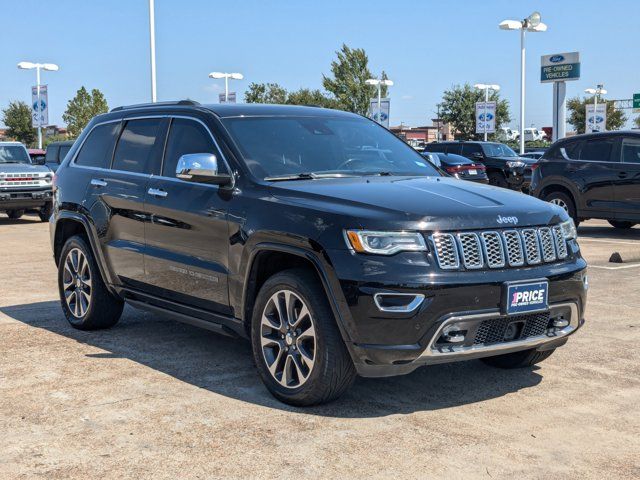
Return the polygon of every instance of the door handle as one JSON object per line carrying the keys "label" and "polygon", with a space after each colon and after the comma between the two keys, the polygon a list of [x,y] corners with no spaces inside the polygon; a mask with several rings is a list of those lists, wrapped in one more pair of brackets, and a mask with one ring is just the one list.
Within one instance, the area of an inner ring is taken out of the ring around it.
{"label": "door handle", "polygon": [[618,177],[622,179],[627,178],[627,172],[619,172],[618,175]]}
{"label": "door handle", "polygon": [[95,178],[90,180],[90,182],[92,186],[99,187],[105,187],[109,184],[107,182],[102,179],[97,179]]}
{"label": "door handle", "polygon": [[150,188],[149,188],[147,193],[153,196],[162,198],[167,197],[168,193],[165,191],[160,189]]}

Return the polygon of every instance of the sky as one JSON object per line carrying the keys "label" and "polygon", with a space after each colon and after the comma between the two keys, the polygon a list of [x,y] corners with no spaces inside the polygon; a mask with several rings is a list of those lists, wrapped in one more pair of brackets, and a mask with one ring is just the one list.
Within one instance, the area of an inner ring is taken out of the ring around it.
{"label": "sky", "polygon": [[[207,78],[210,71],[242,72],[245,80],[231,82],[231,90],[237,91],[239,100],[250,82],[276,82],[288,89],[321,88],[322,74],[329,74],[331,62],[343,43],[367,51],[371,71],[376,75],[384,69],[395,84],[390,89],[392,125],[430,125],[443,91],[459,83],[496,83],[502,86],[501,95],[510,102],[513,127],[519,116],[519,32],[498,30],[498,23],[505,19],[521,19],[538,9],[549,31],[527,34],[527,101],[525,125],[551,126],[552,85],[540,83],[540,55],[576,51],[581,55],[581,80],[567,83],[567,97],[581,95],[584,89],[603,82],[610,99],[630,98],[634,92],[640,93],[640,38],[639,31],[640,0],[616,0],[607,2],[588,0],[503,0],[463,1],[293,0],[156,0],[157,100],[190,99],[205,103],[217,103],[219,93],[224,91],[224,81]],[[35,84],[35,72],[15,68],[19,61],[52,62],[61,66],[58,72],[43,72],[42,80],[49,88],[50,123],[61,125],[66,104],[81,86],[102,90],[110,107],[150,101],[150,78],[148,0],[56,0],[0,0],[4,20],[0,29],[0,108],[5,108],[12,99],[30,102],[30,86]]]}

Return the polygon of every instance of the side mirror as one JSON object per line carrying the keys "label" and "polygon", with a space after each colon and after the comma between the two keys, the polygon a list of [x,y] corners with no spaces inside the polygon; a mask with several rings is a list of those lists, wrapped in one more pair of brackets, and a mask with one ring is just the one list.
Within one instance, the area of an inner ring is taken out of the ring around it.
{"label": "side mirror", "polygon": [[208,153],[183,154],[179,159],[176,168],[176,177],[183,180],[187,181],[220,185],[225,185],[231,183],[231,176],[227,174],[223,174],[219,173],[217,159],[215,155]]}
{"label": "side mirror", "polygon": [[32,161],[33,164],[38,165],[44,165],[46,164],[44,155],[39,157],[35,157]]}

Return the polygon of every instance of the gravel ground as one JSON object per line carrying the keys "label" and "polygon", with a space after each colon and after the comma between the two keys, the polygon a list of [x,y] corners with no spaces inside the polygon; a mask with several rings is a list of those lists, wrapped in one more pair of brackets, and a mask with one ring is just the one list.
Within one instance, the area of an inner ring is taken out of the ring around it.
{"label": "gravel ground", "polygon": [[[585,222],[580,229],[581,247],[590,264],[591,289],[585,327],[538,368],[501,372],[474,361],[423,368],[407,376],[384,379],[359,379],[344,397],[330,405],[300,410],[276,402],[261,384],[252,364],[249,344],[127,308],[119,325],[105,332],[79,332],[65,322],[57,298],[56,273],[50,251],[47,226],[30,216],[16,222],[0,217],[0,478],[304,478],[508,478],[640,478],[640,317],[640,229],[622,233],[598,221]],[[631,263],[609,264],[608,257],[616,250]]]}

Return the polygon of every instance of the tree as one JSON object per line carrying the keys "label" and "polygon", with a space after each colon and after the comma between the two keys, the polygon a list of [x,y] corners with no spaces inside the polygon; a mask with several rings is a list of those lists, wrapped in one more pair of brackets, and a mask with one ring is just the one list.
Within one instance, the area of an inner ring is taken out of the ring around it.
{"label": "tree", "polygon": [[[475,109],[475,102],[484,101],[484,92],[475,88],[468,84],[462,86],[456,85],[444,92],[441,104],[440,116],[443,121],[452,125],[455,131],[458,131],[464,139],[476,139]],[[509,104],[507,100],[501,99],[497,92],[492,92],[489,96],[489,101],[496,101],[496,129],[511,120],[509,112]]]}
{"label": "tree", "polygon": [[[368,67],[368,57],[363,49],[352,49],[343,43],[341,50],[336,52],[338,58],[332,62],[331,67],[333,78],[323,75],[323,87],[334,96],[340,109],[364,115],[368,114],[370,99],[377,96],[377,87],[366,84],[366,79],[374,78]],[[387,89],[383,86],[382,94],[386,97]],[[386,78],[384,71],[381,78]]]}
{"label": "tree", "polygon": [[246,91],[244,97],[246,103],[284,104],[286,101],[287,93],[285,89],[276,83],[265,83],[267,84],[250,83],[247,93]]}
{"label": "tree", "polygon": [[638,116],[634,119],[634,123],[636,128],[640,129],[640,115]]}
{"label": "tree", "polygon": [[32,127],[31,109],[29,105],[21,101],[12,101],[7,108],[2,111],[3,114],[2,121],[8,128],[8,136],[17,140],[28,146],[34,144],[37,134],[37,130]]}
{"label": "tree", "polygon": [[77,92],[73,99],[68,102],[66,110],[63,115],[63,119],[67,126],[70,137],[77,137],[93,117],[99,114],[108,112],[108,106],[105,97],[99,89],[93,89],[90,94],[83,85]]}
{"label": "tree", "polygon": [[338,102],[335,99],[318,89],[313,90],[305,88],[300,89],[300,90],[288,93],[286,100],[286,104],[297,105],[309,105],[318,106],[326,108],[339,108]]}
{"label": "tree", "polygon": [[[585,133],[586,109],[586,104],[594,104],[594,97],[585,97],[581,99],[577,96],[567,101],[567,109],[569,112],[568,121],[578,133]],[[606,108],[606,130],[618,130],[623,127],[627,119],[625,114],[620,110],[615,110],[613,101],[608,101]],[[606,102],[599,98],[598,103]]]}

